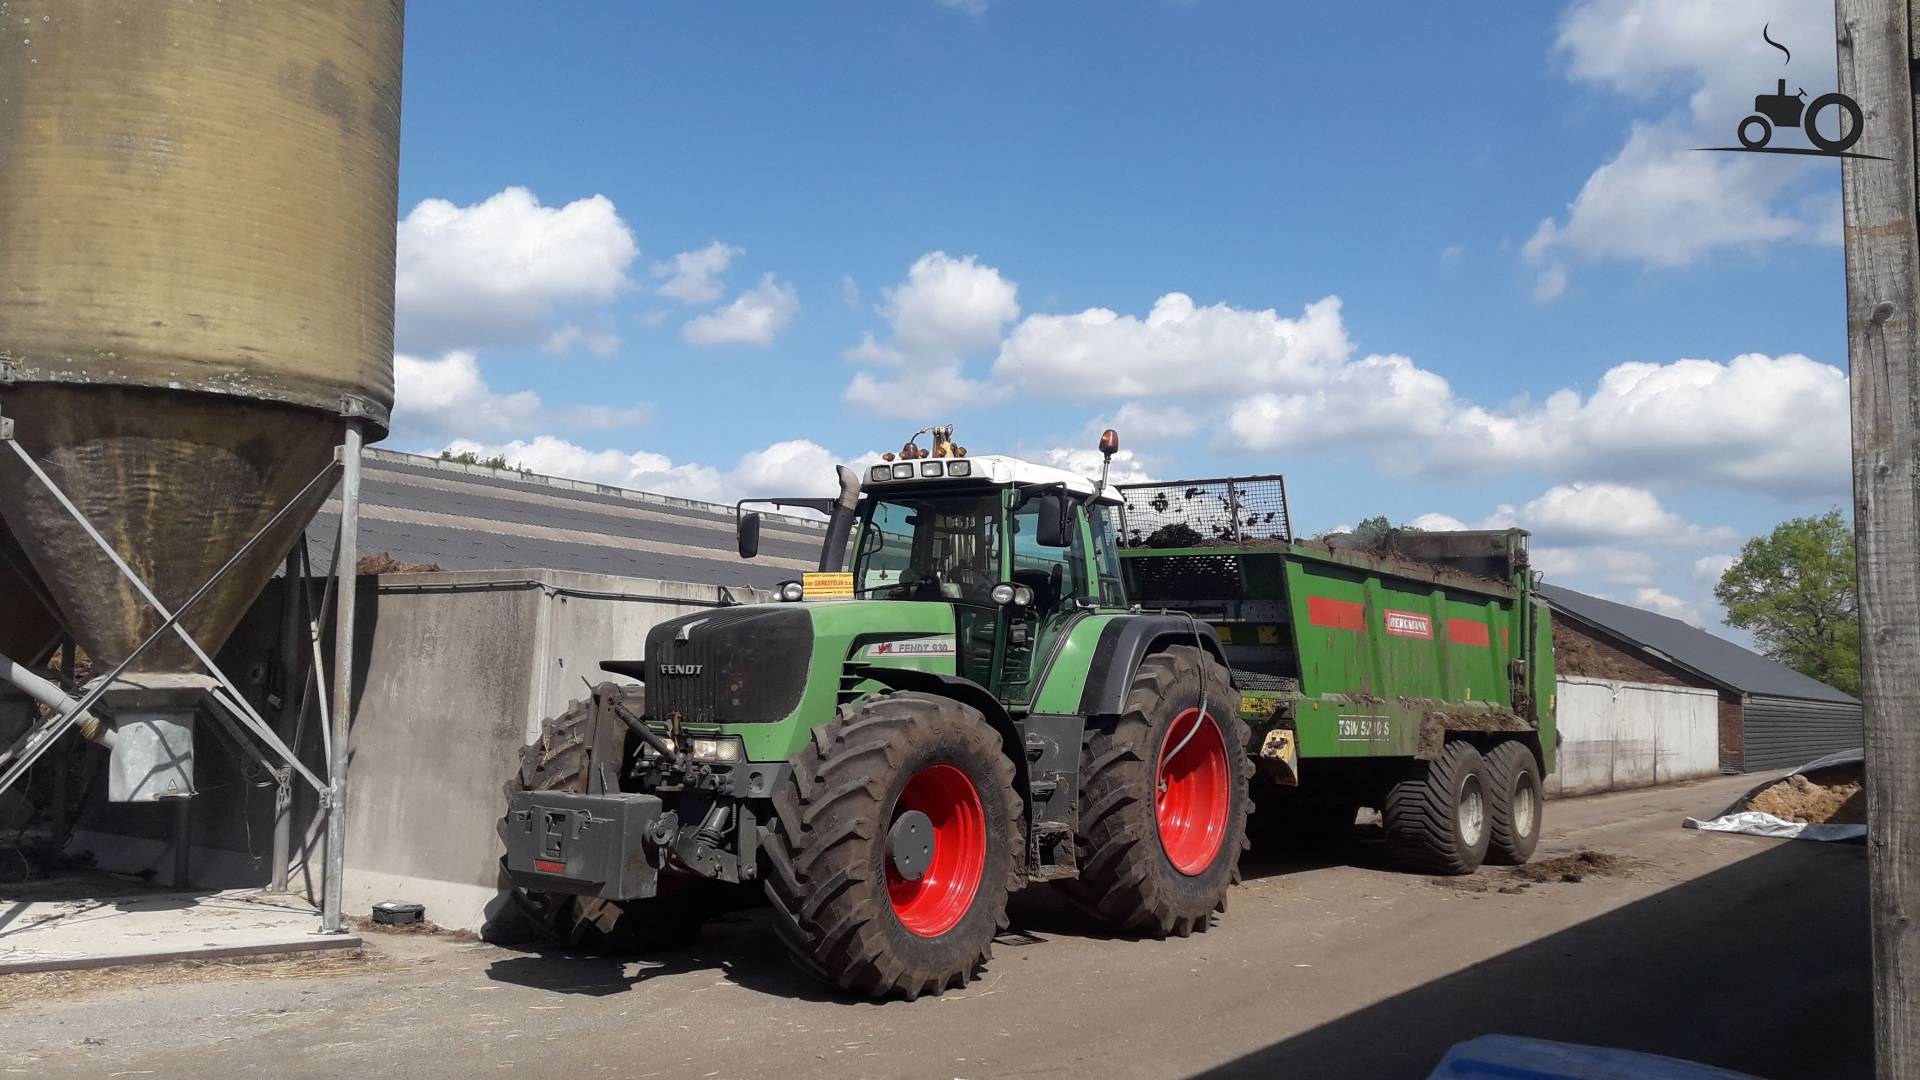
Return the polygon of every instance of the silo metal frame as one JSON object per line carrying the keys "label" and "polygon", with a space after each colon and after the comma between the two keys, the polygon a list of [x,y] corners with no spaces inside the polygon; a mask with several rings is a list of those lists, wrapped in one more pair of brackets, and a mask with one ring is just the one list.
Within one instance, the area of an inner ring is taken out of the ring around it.
{"label": "silo metal frame", "polygon": [[[90,710],[134,661],[170,631],[178,637],[223,692],[208,694],[221,707],[208,710],[229,736],[275,778],[278,803],[289,798],[291,777],[296,774],[314,788],[328,827],[322,880],[321,933],[342,932],[346,787],[351,723],[360,482],[364,433],[361,419],[347,415],[343,440],[334,457],[177,609],[170,610],[15,437],[15,419],[0,414],[0,443],[18,459],[163,621],[143,642],[76,699],[0,655],[0,677],[21,687],[57,713],[28,730],[0,754],[0,793],[16,782],[76,723],[105,729]],[[312,665],[306,680],[315,686],[322,720],[323,750],[328,762],[325,781],[298,759],[297,746],[289,747],[185,628],[180,619],[318,486],[339,474],[342,509],[330,587],[335,605],[333,708],[319,680],[323,669],[317,609],[312,634]],[[183,828],[175,841],[177,883],[184,884],[188,840]],[[273,886],[285,888],[285,869],[277,851]],[[241,733],[242,727],[274,753],[278,765]]]}

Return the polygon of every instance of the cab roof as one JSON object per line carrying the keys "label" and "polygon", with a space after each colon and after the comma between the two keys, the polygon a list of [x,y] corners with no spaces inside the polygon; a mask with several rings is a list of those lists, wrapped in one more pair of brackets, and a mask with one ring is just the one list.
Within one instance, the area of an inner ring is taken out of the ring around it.
{"label": "cab roof", "polygon": [[[930,461],[963,461],[971,463],[971,479],[977,482],[1017,486],[1058,485],[1075,494],[1091,497],[1095,492],[1095,482],[1090,478],[1068,470],[1003,455],[982,454],[950,459],[922,458],[912,464]],[[915,477],[883,480],[867,479],[867,473],[863,470],[863,491],[876,493],[899,489],[910,489],[921,483],[942,485],[957,482],[952,477],[919,477],[917,468]],[[1097,501],[1117,505],[1119,498],[1111,483]]]}

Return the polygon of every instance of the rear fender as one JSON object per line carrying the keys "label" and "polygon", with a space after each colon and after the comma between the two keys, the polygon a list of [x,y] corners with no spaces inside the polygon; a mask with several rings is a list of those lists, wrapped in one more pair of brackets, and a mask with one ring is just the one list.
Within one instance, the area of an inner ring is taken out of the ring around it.
{"label": "rear fender", "polygon": [[1102,629],[1089,663],[1079,704],[1079,714],[1090,717],[1117,715],[1125,710],[1125,701],[1140,663],[1147,656],[1175,646],[1193,646],[1198,635],[1198,644],[1224,666],[1228,666],[1217,632],[1206,622],[1169,614],[1142,614],[1113,618]]}

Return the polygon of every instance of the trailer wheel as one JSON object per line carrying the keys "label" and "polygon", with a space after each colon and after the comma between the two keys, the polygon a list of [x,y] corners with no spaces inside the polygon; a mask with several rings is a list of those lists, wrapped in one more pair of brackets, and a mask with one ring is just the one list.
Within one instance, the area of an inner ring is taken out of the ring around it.
{"label": "trailer wheel", "polygon": [[1510,740],[1499,743],[1486,755],[1491,835],[1486,862],[1496,865],[1521,865],[1528,861],[1536,848],[1542,827],[1544,796],[1537,762],[1532,750],[1522,743]]}
{"label": "trailer wheel", "polygon": [[[488,926],[487,938],[500,944],[541,937],[576,950],[614,954],[657,952],[684,944],[696,936],[710,909],[705,891],[690,882],[683,889],[655,898],[618,903],[564,893],[531,892],[514,886],[508,896],[525,925],[520,929],[503,920]],[[573,700],[561,714],[543,721],[539,738],[520,750],[520,768],[505,787],[508,798],[521,791],[587,791],[591,767],[593,700]],[[623,702],[637,714],[644,713],[644,688],[601,685],[595,693],[621,695]]]}
{"label": "trailer wheel", "polygon": [[916,692],[881,692],[842,707],[793,758],[792,780],[774,796],[775,820],[762,841],[769,870],[763,881],[776,929],[801,967],[849,991],[875,997],[933,995],[965,984],[990,959],[992,939],[1007,926],[1007,900],[1021,870],[1021,806],[1002,740],[976,709],[947,698]]}
{"label": "trailer wheel", "polygon": [[[1151,936],[1183,936],[1208,929],[1214,912],[1225,910],[1228,890],[1239,879],[1239,859],[1245,848],[1253,765],[1245,750],[1251,736],[1239,715],[1239,695],[1222,664],[1198,648],[1181,646],[1148,656],[1136,672],[1123,714],[1107,729],[1090,727],[1083,755],[1078,841],[1080,876],[1070,889],[1079,903],[1102,921],[1120,930]],[[1206,711],[1199,710],[1204,679]]]}
{"label": "trailer wheel", "polygon": [[1390,786],[1381,814],[1389,850],[1397,862],[1409,869],[1441,875],[1459,875],[1473,873],[1486,858],[1491,836],[1487,762],[1471,744],[1455,740],[1447,742],[1438,759],[1420,764],[1414,774]]}

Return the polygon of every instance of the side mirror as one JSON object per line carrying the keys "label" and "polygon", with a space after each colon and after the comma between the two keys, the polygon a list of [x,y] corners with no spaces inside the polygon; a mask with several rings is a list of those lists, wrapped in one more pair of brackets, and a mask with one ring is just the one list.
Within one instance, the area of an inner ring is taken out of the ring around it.
{"label": "side mirror", "polygon": [[748,512],[740,515],[737,521],[737,545],[739,556],[744,559],[751,559],[758,555],[760,540],[761,515],[755,512]]}
{"label": "side mirror", "polygon": [[1041,499],[1037,512],[1038,520],[1034,542],[1039,546],[1061,548],[1072,546],[1072,529],[1071,502],[1065,494],[1048,494]]}

